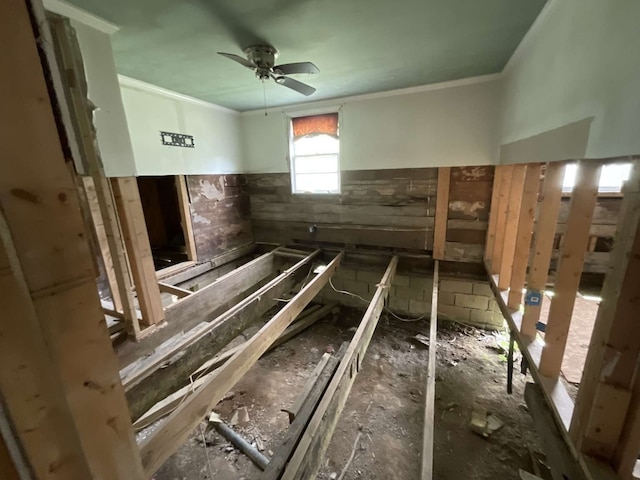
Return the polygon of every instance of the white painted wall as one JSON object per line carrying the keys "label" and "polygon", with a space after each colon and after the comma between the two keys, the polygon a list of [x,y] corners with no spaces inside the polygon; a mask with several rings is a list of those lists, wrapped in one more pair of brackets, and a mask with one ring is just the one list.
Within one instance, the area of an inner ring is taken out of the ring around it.
{"label": "white painted wall", "polygon": [[[238,173],[242,171],[240,139],[240,119],[238,113],[209,103],[175,93],[146,83],[120,76],[120,83],[134,154],[137,175],[211,174]],[[185,134],[194,136],[195,148],[188,148],[162,145],[160,131]]]}
{"label": "white painted wall", "polygon": [[[517,141],[593,116],[586,147],[586,158],[601,158],[640,153],[640,36],[638,21],[640,17],[640,2],[636,0],[552,0],[506,68],[504,82],[504,110],[501,125],[501,144]],[[555,159],[562,159],[563,146],[558,144]]]}
{"label": "white painted wall", "polygon": [[289,114],[311,114],[340,108],[341,170],[409,168],[444,166],[488,165],[498,161],[497,135],[500,110],[500,81],[494,76],[484,78],[470,79],[425,87],[412,88],[393,92],[326,101],[286,108],[270,110],[266,118],[263,111],[241,113],[244,171],[248,173],[264,173],[285,172],[289,171],[287,130]]}

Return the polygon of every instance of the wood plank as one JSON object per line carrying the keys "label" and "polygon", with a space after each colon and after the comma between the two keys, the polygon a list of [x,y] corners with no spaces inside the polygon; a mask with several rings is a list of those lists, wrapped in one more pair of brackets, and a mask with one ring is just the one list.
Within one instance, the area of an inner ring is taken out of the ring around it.
{"label": "wood plank", "polygon": [[164,311],[157,282],[152,252],[147,231],[137,183],[135,177],[113,177],[111,181],[113,192],[128,258],[142,315],[141,323],[148,326],[159,323],[165,319]]}
{"label": "wood plank", "polygon": [[523,194],[523,189],[527,166],[523,164],[514,165],[510,184],[506,221],[504,225],[504,232],[503,247],[499,272],[498,287],[503,290],[508,289],[511,281],[511,274],[515,251],[517,236],[517,232]]}
{"label": "wood plank", "polygon": [[[541,295],[547,284],[549,267],[553,251],[553,246],[562,193],[562,185],[564,177],[565,164],[558,162],[553,163],[547,163],[543,188],[541,205],[539,211],[538,219],[535,225],[535,230],[533,246],[533,257],[529,274],[527,280],[527,287],[528,291]],[[536,325],[540,317],[541,305],[528,305],[526,303],[521,328],[522,334],[531,339],[535,338],[537,333]]]}
{"label": "wood plank", "polygon": [[130,273],[110,184],[106,177],[95,139],[95,129],[92,122],[92,108],[87,98],[87,84],[79,46],[74,32],[67,20],[58,20],[50,22],[54,33],[53,42],[56,46],[57,60],[65,70],[65,92],[69,99],[69,107],[72,112],[73,129],[76,133],[83,161],[86,162],[93,184],[105,230],[108,245],[117,282],[128,334],[134,338],[139,338],[141,332],[132,291],[132,283]]}
{"label": "wood plank", "polygon": [[421,480],[432,480],[434,469],[433,459],[435,412],[436,353],[437,343],[437,319],[439,280],[439,264],[437,260],[434,265],[433,287],[431,301],[431,309],[429,339],[429,347],[426,379],[425,398],[425,408],[423,432],[422,464],[421,465]]}
{"label": "wood plank", "polygon": [[0,110],[2,157],[0,169],[0,289],[3,293],[3,318],[0,322],[0,396],[34,475],[42,479],[98,478],[140,480],[144,478],[136,449],[124,395],[117,376],[117,362],[111,345],[96,289],[94,267],[86,237],[75,185],[67,167],[61,136],[68,126],[59,126],[58,105],[67,99],[55,95],[50,72],[59,73],[57,65],[46,60],[52,57],[40,53],[52,48],[53,43],[41,2],[0,1],[0,43],[6,46],[0,59]]}
{"label": "wood plank", "polygon": [[497,215],[501,188],[502,177],[504,166],[500,165],[495,167],[494,180],[492,188],[492,194],[490,208],[490,216],[488,225],[484,258],[485,263],[492,264],[494,243],[495,243],[498,214]]}
{"label": "wood plank", "polygon": [[361,368],[364,357],[376,327],[391,285],[397,267],[398,257],[394,256],[391,260],[362,319],[338,368],[305,431],[283,475],[281,480],[290,480],[302,478],[315,478],[316,473],[330,440],[341,412],[345,404],[352,385],[358,372]]}
{"label": "wood plank", "polygon": [[522,302],[522,291],[525,286],[525,280],[526,276],[532,237],[532,232],[540,183],[541,164],[528,164],[525,177],[517,230],[515,248],[513,259],[508,301],[508,306],[517,310]]}
{"label": "wood plank", "polygon": [[[309,397],[312,395],[312,391],[317,383],[319,378],[322,374],[330,358],[336,358],[329,353],[325,352],[309,377],[308,377],[302,390],[297,396],[295,401],[290,408],[281,409],[288,414],[290,424],[293,422]],[[306,426],[307,421],[303,422]],[[321,392],[324,393],[324,388]],[[336,362],[336,369],[337,367],[337,360]],[[286,439],[285,441],[282,443],[286,443]]]}
{"label": "wood plank", "polygon": [[445,246],[447,231],[447,218],[449,206],[449,191],[451,176],[451,167],[440,167],[438,171],[438,180],[436,206],[434,232],[433,255],[434,259],[443,260],[445,255]]}
{"label": "wood plank", "polygon": [[571,203],[571,211],[568,222],[568,229],[565,239],[562,257],[559,267],[554,288],[554,296],[551,302],[545,334],[545,346],[543,350],[539,368],[541,373],[546,376],[555,377],[559,375],[564,354],[576,294],[578,289],[588,243],[591,220],[597,197],[598,186],[602,165],[594,161],[580,161],[578,165],[576,184],[574,188]]}
{"label": "wood plank", "polygon": [[140,447],[141,455],[146,474],[150,477],[164,462],[187,438],[193,429],[200,423],[211,407],[218,403],[227,391],[236,383],[304,308],[319,292],[338,267],[343,255],[339,254],[325,269],[314,278],[279,312],[249,340],[246,348],[239,352],[217,371],[215,376],[176,410],[161,427],[144,440]]}
{"label": "wood plank", "polygon": [[490,274],[499,274],[502,263],[503,252],[505,237],[505,229],[507,218],[507,214],[509,203],[509,196],[513,173],[514,169],[514,165],[504,165],[502,168],[502,176],[498,201],[497,205],[492,205],[491,209],[496,208],[496,223],[495,236],[492,255],[491,254]]}
{"label": "wood plank", "polygon": [[194,292],[171,285],[160,282],[158,282],[158,287],[161,292],[166,293],[177,296],[178,298],[182,298],[187,297],[195,293]]}
{"label": "wood plank", "polygon": [[176,175],[175,180],[182,226],[186,245],[188,260],[197,261],[197,254],[193,228],[189,197],[186,183],[186,179],[184,175]]}

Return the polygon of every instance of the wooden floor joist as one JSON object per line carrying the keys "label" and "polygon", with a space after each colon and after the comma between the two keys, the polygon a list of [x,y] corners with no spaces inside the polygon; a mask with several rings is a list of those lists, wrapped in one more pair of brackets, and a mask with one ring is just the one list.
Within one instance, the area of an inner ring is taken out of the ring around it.
{"label": "wooden floor joist", "polygon": [[423,432],[423,440],[421,476],[421,480],[432,480],[434,468],[433,462],[435,398],[437,331],[437,318],[439,282],[439,263],[436,259],[434,266],[429,335],[429,345],[425,393],[425,408]]}
{"label": "wooden floor joist", "polygon": [[158,347],[153,354],[134,363],[121,371],[121,377],[126,391],[132,418],[136,419],[150,408],[169,394],[187,383],[188,376],[207,359],[222,349],[234,338],[260,318],[271,308],[278,304],[278,298],[290,291],[296,283],[303,281],[307,272],[306,268],[321,251],[317,250],[300,261],[210,322],[203,322],[183,334],[174,337]]}
{"label": "wooden floor joist", "polygon": [[150,476],[182,445],[189,435],[208,413],[249,369],[314,297],[318,294],[338,267],[343,255],[339,254],[319,273],[266,324],[247,342],[247,346],[241,351],[237,352],[216,374],[169,416],[165,422],[139,445],[145,473]]}
{"label": "wooden floor joist", "polygon": [[315,477],[336,425],[337,421],[346,401],[356,376],[362,365],[363,360],[389,293],[390,286],[395,274],[398,261],[398,257],[394,256],[391,260],[364,315],[362,320],[352,339],[348,349],[341,361],[335,374],[307,427],[297,447],[282,476],[282,480],[305,479],[310,479]]}

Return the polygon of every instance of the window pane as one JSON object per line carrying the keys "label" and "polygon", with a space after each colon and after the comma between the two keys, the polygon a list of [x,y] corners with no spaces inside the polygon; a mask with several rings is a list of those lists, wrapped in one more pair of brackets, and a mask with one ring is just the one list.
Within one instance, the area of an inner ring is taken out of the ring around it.
{"label": "window pane", "polygon": [[318,193],[339,192],[339,173],[321,173],[319,174],[295,174],[296,193]]}
{"label": "window pane", "polygon": [[325,134],[320,135],[315,135],[307,136],[294,140],[294,155],[300,155],[333,154],[337,154],[339,151],[339,140],[336,138]]}
{"label": "window pane", "polygon": [[[615,193],[620,192],[624,183],[630,176],[632,166],[629,162],[624,164],[612,164],[603,166],[599,183],[599,192],[611,192]],[[571,192],[575,185],[577,173],[577,164],[568,164],[565,169],[565,174],[563,182],[563,192]]]}
{"label": "window pane", "polygon": [[338,160],[337,155],[315,155],[317,156],[299,157],[294,158],[294,166],[295,172],[300,174],[305,173],[333,173],[338,171]]}

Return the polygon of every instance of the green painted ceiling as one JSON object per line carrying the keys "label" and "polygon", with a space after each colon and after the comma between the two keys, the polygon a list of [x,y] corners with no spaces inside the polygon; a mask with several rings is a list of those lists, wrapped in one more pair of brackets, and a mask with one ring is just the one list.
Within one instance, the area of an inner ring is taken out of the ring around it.
{"label": "green painted ceiling", "polygon": [[118,25],[120,29],[113,37],[113,48],[119,73],[172,90],[241,111],[261,108],[263,104],[263,87],[251,71],[215,53],[221,51],[243,55],[242,47],[261,42],[270,43],[280,51],[279,63],[312,61],[320,68],[320,75],[298,75],[293,77],[317,88],[317,92],[308,98],[272,82],[265,83],[268,106],[276,106],[402,88],[500,72],[544,5],[545,0],[185,0],[70,0],[76,5]]}

